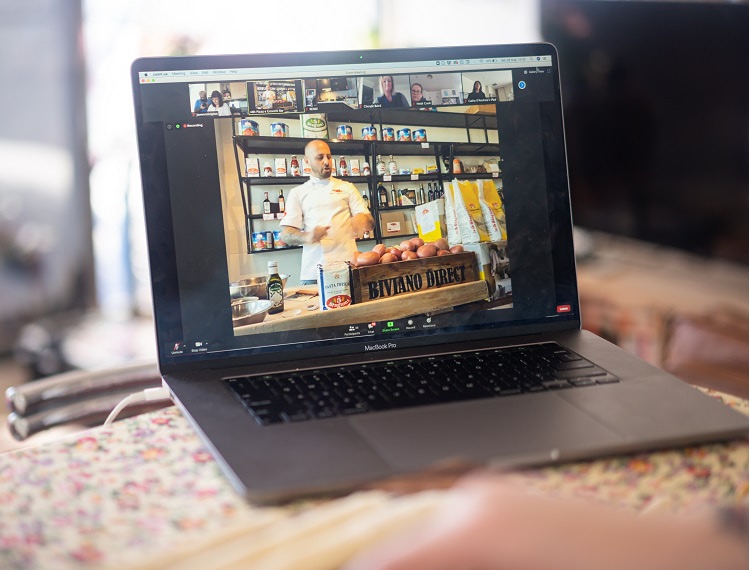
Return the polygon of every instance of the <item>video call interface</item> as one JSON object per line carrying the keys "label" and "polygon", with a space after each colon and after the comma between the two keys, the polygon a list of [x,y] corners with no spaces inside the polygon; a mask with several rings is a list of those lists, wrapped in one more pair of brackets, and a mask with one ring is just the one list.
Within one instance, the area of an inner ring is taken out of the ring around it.
{"label": "video call interface", "polygon": [[[527,70],[514,70],[508,69],[487,69],[410,74],[314,77],[294,79],[259,79],[225,82],[184,83],[191,117],[211,119],[251,116],[294,114],[312,112],[325,113],[331,104],[344,105],[353,110],[384,109],[403,109],[413,111],[454,111],[445,115],[477,113],[495,117],[497,122],[492,135],[497,155],[503,154],[504,169],[521,139],[511,141],[502,128],[514,121],[510,115],[498,116],[498,109],[514,101],[536,77],[539,81],[536,93],[530,88],[523,94],[555,104],[549,66]],[[480,328],[521,318],[520,307],[514,311],[515,272],[512,290],[507,246],[514,229],[509,223],[506,239],[465,245],[465,252],[475,252],[477,257],[478,280],[488,279],[487,303],[474,302],[452,309],[449,302],[442,310],[425,311],[407,317],[389,318],[385,312],[379,319],[365,321],[359,318],[334,326],[306,322],[298,327],[288,327],[275,331],[267,324],[234,326],[231,337],[201,336],[188,321],[196,321],[187,308],[188,298],[183,298],[183,320],[184,338],[171,341],[166,352],[172,356],[204,353],[229,349],[279,350],[285,346],[340,339],[386,341],[390,338],[418,338],[452,330]],[[534,302],[533,313],[566,315],[569,305],[557,305],[550,295],[553,269],[534,262],[535,251],[528,257],[511,261],[525,273],[520,283],[536,280],[540,290],[547,291]],[[534,192],[545,194],[542,137],[536,121],[529,121],[520,135],[538,149],[538,162],[533,163],[534,181],[524,181],[535,186]],[[445,187],[454,179],[473,179],[469,175],[454,174],[447,163],[439,165]],[[505,210],[505,198],[502,173],[484,182],[495,187]],[[479,169],[471,171],[490,176],[490,171],[482,171],[482,157],[464,156],[466,164],[479,164]],[[168,142],[168,149],[175,150],[175,161],[189,161],[190,152],[182,152]],[[191,129],[169,131],[168,136],[179,142]],[[230,113],[216,113],[217,100],[230,106]],[[358,246],[359,251],[369,251],[374,242]],[[285,290],[285,295],[299,298],[300,292]],[[292,322],[283,314],[271,320]],[[337,155],[335,139],[331,142],[333,155]],[[211,103],[201,110],[203,98]],[[544,201],[529,201],[533,208]],[[227,311],[227,322],[233,322],[233,316]],[[225,286],[237,284],[229,278]],[[483,182],[474,185],[482,192]],[[275,154],[270,141],[268,153]],[[408,303],[408,294],[399,302]],[[391,239],[387,246],[399,245]],[[466,141],[440,140],[445,143]],[[310,307],[318,301],[310,298]],[[394,282],[392,287],[397,288],[402,284]],[[527,273],[523,266],[533,268]]]}
{"label": "video call interface", "polygon": [[217,107],[211,105],[212,94],[221,94],[221,100],[231,105],[234,113],[239,112],[255,115],[312,112],[324,112],[327,103],[342,103],[353,109],[404,108],[429,108],[478,104],[494,104],[499,100],[492,88],[512,84],[512,71],[498,71],[480,71],[468,73],[448,72],[413,74],[271,80],[258,80],[217,85],[210,93],[205,89],[205,103],[202,107],[194,105],[197,86],[191,89],[190,110],[195,114],[218,115]]}

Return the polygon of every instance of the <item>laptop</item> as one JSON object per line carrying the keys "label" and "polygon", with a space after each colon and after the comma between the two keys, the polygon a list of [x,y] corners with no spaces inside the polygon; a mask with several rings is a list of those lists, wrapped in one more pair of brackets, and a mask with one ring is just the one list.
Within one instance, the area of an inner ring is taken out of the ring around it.
{"label": "laptop", "polygon": [[[581,328],[557,54],[550,44],[527,44],[139,59],[131,66],[160,369],[171,396],[207,446],[238,493],[255,503],[273,503],[310,495],[346,492],[368,482],[453,463],[518,468],[747,436],[748,419],[671,376]],[[326,142],[335,183],[319,175],[331,194],[346,193],[352,216],[364,213],[375,223],[354,245],[364,254],[382,243],[397,259],[322,258],[317,286],[303,278],[303,247],[285,244],[284,222],[305,233],[302,189],[323,153],[306,161],[305,146],[315,138]],[[268,261],[276,262],[283,285],[283,306],[267,297]]]}

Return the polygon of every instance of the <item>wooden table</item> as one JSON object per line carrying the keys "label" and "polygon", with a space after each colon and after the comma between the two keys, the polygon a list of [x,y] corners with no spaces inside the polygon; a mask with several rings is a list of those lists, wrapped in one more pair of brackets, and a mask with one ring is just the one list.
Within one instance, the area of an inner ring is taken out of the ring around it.
{"label": "wooden table", "polygon": [[[70,568],[181,568],[334,569],[358,548],[407,523],[419,520],[439,505],[444,493],[438,490],[399,496],[383,491],[362,491],[332,502],[302,503],[282,508],[255,508],[236,495],[186,420],[174,407],[117,422],[108,428],[93,429],[56,442],[0,455],[0,567],[63,570]],[[535,488],[569,496],[582,496],[640,511],[658,501],[665,508],[682,512],[701,505],[745,503],[748,495],[748,441],[737,441],[585,462],[520,472],[512,476]],[[747,401],[715,394],[727,404],[747,413]],[[440,486],[440,481],[428,478],[421,483]]]}
{"label": "wooden table", "polygon": [[290,288],[285,299],[285,309],[282,313],[267,316],[261,323],[235,327],[234,331],[236,335],[287,331],[308,328],[345,325],[358,322],[392,320],[431,312],[486,299],[489,291],[484,280],[470,282],[411,293],[356,304],[332,310],[321,311],[319,298],[306,295],[294,295],[299,290]]}

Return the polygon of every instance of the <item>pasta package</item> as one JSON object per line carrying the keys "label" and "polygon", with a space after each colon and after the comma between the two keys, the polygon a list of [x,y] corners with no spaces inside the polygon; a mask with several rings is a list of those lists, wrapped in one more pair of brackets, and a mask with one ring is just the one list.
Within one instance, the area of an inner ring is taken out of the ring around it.
{"label": "pasta package", "polygon": [[461,235],[457,220],[455,202],[453,197],[454,195],[451,182],[444,186],[445,190],[444,200],[444,204],[446,224],[446,231],[448,242],[452,245],[462,243],[461,239]]}
{"label": "pasta package", "polygon": [[454,191],[453,194],[456,212],[456,217],[461,237],[461,243],[468,244],[489,241],[489,235],[485,223],[476,186],[470,181],[454,179],[452,186]]}
{"label": "pasta package", "polygon": [[490,238],[494,241],[498,239],[507,240],[507,229],[504,208],[497,188],[492,180],[478,180],[479,188],[479,194],[482,198],[483,203],[488,207],[496,223],[494,225],[498,226],[501,233],[500,237],[496,237]]}

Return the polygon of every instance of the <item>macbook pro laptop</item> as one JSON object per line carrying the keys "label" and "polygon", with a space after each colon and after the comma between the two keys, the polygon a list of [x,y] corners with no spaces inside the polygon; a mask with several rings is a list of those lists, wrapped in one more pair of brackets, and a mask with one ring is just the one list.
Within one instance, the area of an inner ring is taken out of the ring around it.
{"label": "macbook pro laptop", "polygon": [[[343,492],[366,482],[457,461],[513,468],[747,436],[747,419],[684,383],[581,328],[557,54],[550,44],[413,49],[137,59],[132,74],[160,368],[166,385],[237,491],[253,502],[270,503],[304,495]],[[352,213],[368,207],[376,226],[355,245],[362,253],[381,243],[403,255],[418,238],[459,248],[447,253],[360,267],[328,258],[317,287],[302,279],[302,248],[285,244],[281,225],[287,215],[304,231],[299,187],[311,175],[304,148],[314,138],[329,144],[334,177],[349,183]],[[269,260],[277,263],[284,285],[283,311],[271,312],[265,284]]]}

